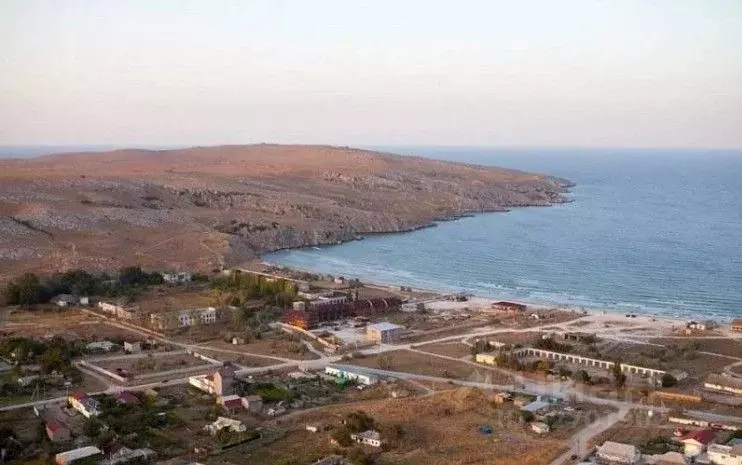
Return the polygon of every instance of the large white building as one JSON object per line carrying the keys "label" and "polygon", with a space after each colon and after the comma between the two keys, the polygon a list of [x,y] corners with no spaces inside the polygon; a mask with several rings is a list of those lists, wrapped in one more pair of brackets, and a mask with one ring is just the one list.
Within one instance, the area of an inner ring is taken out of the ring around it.
{"label": "large white building", "polygon": [[709,460],[715,465],[742,465],[742,445],[733,445],[735,446],[716,444],[709,444],[707,451]]}
{"label": "large white building", "polygon": [[641,455],[639,451],[635,446],[611,441],[606,441],[598,448],[596,454],[598,458],[604,461],[609,462],[626,465],[636,464],[640,461]]}
{"label": "large white building", "polygon": [[361,384],[366,385],[372,385],[378,382],[378,378],[376,376],[358,371],[351,371],[343,368],[332,366],[327,366],[325,369],[325,374],[344,380],[356,381]]}
{"label": "large white building", "polygon": [[371,324],[366,327],[366,334],[367,338],[377,343],[389,343],[396,342],[401,337],[404,327],[388,322],[380,322],[382,323]]}
{"label": "large white building", "polygon": [[228,418],[224,417],[218,417],[217,420],[212,423],[205,426],[204,430],[209,432],[212,436],[217,434],[221,430],[225,429],[229,431],[237,433],[241,432],[245,432],[247,428],[241,421]]}

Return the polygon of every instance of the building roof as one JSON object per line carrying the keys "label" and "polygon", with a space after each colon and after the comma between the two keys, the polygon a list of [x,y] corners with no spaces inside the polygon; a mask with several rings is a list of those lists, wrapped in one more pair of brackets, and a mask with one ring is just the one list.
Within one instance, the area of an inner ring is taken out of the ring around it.
{"label": "building roof", "polygon": [[716,431],[709,429],[698,429],[690,432],[684,436],[681,440],[682,442],[691,441],[695,441],[701,444],[706,445],[710,444],[714,440],[716,436]]}
{"label": "building roof", "polygon": [[735,456],[737,457],[742,456],[742,445],[737,444],[733,445],[710,444],[708,447],[708,453],[718,453],[722,454]]}
{"label": "building roof", "polygon": [[520,408],[523,411],[527,411],[532,413],[536,413],[552,405],[548,402],[542,401],[534,401]]}
{"label": "building roof", "polygon": [[624,458],[630,461],[637,455],[637,450],[634,445],[626,444],[610,441],[605,441],[598,449],[598,454],[604,456],[608,456]]}
{"label": "building roof", "polygon": [[711,374],[707,376],[705,383],[707,383],[730,387],[738,389],[742,389],[742,380],[721,375],[717,374]]}
{"label": "building roof", "polygon": [[742,326],[742,319],[733,319],[731,322],[731,326]]}
{"label": "building roof", "polygon": [[131,404],[138,403],[139,401],[138,397],[132,393],[128,391],[120,391],[116,396],[117,402],[125,404]]}
{"label": "building roof", "polygon": [[227,408],[231,409],[242,408],[243,404],[242,403],[242,397],[235,395],[231,395],[229,396],[225,396],[221,398],[222,404]]}
{"label": "building roof", "polygon": [[380,441],[381,439],[381,434],[374,430],[366,430],[366,431],[356,434],[356,437],[363,439],[375,440]]}
{"label": "building roof", "polygon": [[670,451],[663,454],[659,454],[654,456],[654,462],[657,464],[680,465],[686,465],[684,455],[678,452]]}
{"label": "building roof", "polygon": [[76,449],[56,454],[55,458],[57,462],[63,461],[63,462],[67,463],[84,458],[102,453],[101,450],[96,447],[92,446],[88,446]]}
{"label": "building roof", "polygon": [[55,433],[63,429],[66,429],[66,427],[56,419],[51,419],[46,422],[46,428],[53,433]]}
{"label": "building roof", "polygon": [[88,396],[84,391],[76,390],[73,391],[69,393],[69,398],[73,398],[79,401],[81,401],[87,398]]}
{"label": "building roof", "polygon": [[404,329],[404,327],[399,325],[394,324],[389,322],[381,322],[379,323],[372,324],[367,326],[373,328],[374,328],[380,331],[386,331],[400,329]]}
{"label": "building roof", "polygon": [[245,396],[243,399],[249,402],[258,402],[258,401],[262,402],[262,397],[258,395],[248,395],[250,396]]}

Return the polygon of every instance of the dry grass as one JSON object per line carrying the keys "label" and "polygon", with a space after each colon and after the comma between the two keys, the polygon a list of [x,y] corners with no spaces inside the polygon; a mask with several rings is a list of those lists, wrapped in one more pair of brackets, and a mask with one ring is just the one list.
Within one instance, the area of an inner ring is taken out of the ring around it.
{"label": "dry grass", "polygon": [[639,445],[645,442],[649,439],[659,436],[666,436],[671,437],[677,426],[664,421],[661,417],[648,418],[644,410],[634,410],[629,413],[624,421],[619,422],[612,427],[600,434],[594,437],[591,443],[599,445],[606,441],[611,441],[624,443],[628,444]]}
{"label": "dry grass", "polygon": [[453,341],[449,342],[445,342],[415,346],[416,349],[432,353],[456,358],[460,358],[470,356],[471,354],[470,348],[466,345],[458,341]]}
{"label": "dry grass", "polygon": [[103,360],[95,362],[95,365],[110,371],[114,371],[119,368],[128,372],[135,376],[137,375],[165,371],[188,367],[207,366],[209,365],[202,360],[184,353],[180,355],[152,356],[146,355],[142,357],[113,360]]}
{"label": "dry grass", "polygon": [[378,355],[351,360],[347,363],[356,365],[393,371],[404,372],[436,377],[487,382],[498,384],[508,384],[512,382],[511,377],[486,367],[444,359],[431,355],[427,355],[406,350],[397,350]]}
{"label": "dry grass", "polygon": [[714,338],[710,339],[702,338],[690,338],[660,338],[650,339],[649,342],[657,344],[670,345],[692,342],[699,345],[699,350],[733,357],[742,358],[742,341],[729,338]]}
{"label": "dry grass", "polygon": [[184,287],[156,286],[138,299],[137,303],[143,313],[157,313],[176,309],[191,308],[201,308],[215,305],[215,301],[211,293],[207,290]]}
{"label": "dry grass", "polygon": [[201,346],[240,352],[247,354],[262,355],[298,360],[310,360],[319,358],[311,352],[299,341],[295,341],[284,339],[280,338],[268,338],[256,340],[246,344],[230,344],[221,340],[217,341],[211,341]]}
{"label": "dry grass", "polygon": [[[203,348],[198,348],[196,352],[221,361],[231,361],[243,366],[252,367],[261,367],[275,365],[283,362],[277,361],[279,360],[264,357],[256,356],[240,353],[227,352],[216,350],[211,350]],[[233,347],[240,347],[238,346],[230,346]]]}
{"label": "dry grass", "polygon": [[[289,430],[287,436],[269,446],[255,451],[246,457],[251,463],[278,464],[292,457],[301,464],[334,452],[334,447],[330,445],[327,433],[310,433],[303,430],[306,424],[336,426],[344,415],[352,411],[362,410],[373,417],[382,433],[392,425],[399,425],[404,431],[400,439],[389,444],[389,451],[368,448],[367,452],[377,455],[378,463],[423,463],[433,465],[467,464],[546,465],[565,445],[564,441],[533,435],[525,426],[518,423],[516,411],[510,406],[495,408],[483,392],[475,389],[462,388],[419,398],[392,399],[342,406],[333,406],[294,417],[283,425]],[[477,433],[477,426],[489,424],[495,432],[491,437]]]}

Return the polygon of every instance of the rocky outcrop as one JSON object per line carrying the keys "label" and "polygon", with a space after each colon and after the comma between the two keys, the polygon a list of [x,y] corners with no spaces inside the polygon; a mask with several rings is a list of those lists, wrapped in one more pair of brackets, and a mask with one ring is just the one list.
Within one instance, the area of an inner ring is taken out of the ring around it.
{"label": "rocky outcrop", "polygon": [[202,148],[162,151],[122,151],[48,156],[20,162],[0,162],[0,273],[44,267],[46,272],[73,266],[110,267],[134,263],[154,267],[183,267],[207,269],[238,262],[272,250],[355,240],[367,234],[407,231],[468,214],[497,211],[523,206],[544,206],[563,201],[570,182],[558,178],[510,170],[333,147],[260,145]]}

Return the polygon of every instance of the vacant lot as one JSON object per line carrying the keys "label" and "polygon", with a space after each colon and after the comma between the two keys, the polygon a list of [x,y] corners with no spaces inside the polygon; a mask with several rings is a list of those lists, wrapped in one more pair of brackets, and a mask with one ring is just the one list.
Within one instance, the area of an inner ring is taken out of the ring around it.
{"label": "vacant lot", "polygon": [[94,364],[109,371],[114,371],[118,369],[124,370],[134,376],[138,375],[190,367],[203,366],[208,366],[208,363],[202,360],[185,353],[181,354],[159,356],[153,355],[145,355],[141,357],[133,358],[120,358],[112,360],[99,360]]}
{"label": "vacant lot", "polygon": [[214,297],[209,290],[202,289],[203,285],[198,287],[194,284],[187,286],[168,286],[166,285],[154,287],[149,290],[138,299],[137,303],[144,313],[155,313],[177,309],[189,309],[215,306],[216,302]]}
{"label": "vacant lot", "polygon": [[458,341],[453,341],[449,342],[445,342],[415,346],[418,350],[451,357],[459,358],[471,356],[471,349],[466,345]]}
{"label": "vacant lot", "polygon": [[533,342],[540,334],[537,332],[528,331],[530,332],[507,332],[492,334],[482,339],[490,341],[495,341],[507,344],[521,344],[525,345]]}
{"label": "vacant lot", "polygon": [[444,359],[431,355],[427,355],[406,350],[397,350],[374,356],[354,359],[346,363],[362,366],[387,370],[419,374],[428,376],[486,382],[487,381],[496,384],[508,384],[512,382],[512,377],[486,367],[481,367],[471,364]]}
{"label": "vacant lot", "polygon": [[264,357],[245,354],[240,352],[238,348],[239,346],[229,346],[234,348],[219,350],[212,350],[200,347],[196,349],[196,352],[221,361],[230,361],[248,367],[260,367],[274,365],[282,363],[281,361],[271,358]]}
{"label": "vacant lot", "polygon": [[[287,429],[287,435],[267,447],[262,447],[245,454],[235,456],[252,463],[271,464],[296,463],[309,463],[333,452],[335,447],[330,444],[328,432],[309,433],[304,428],[308,424],[335,429],[343,417],[353,411],[363,411],[373,418],[375,426],[386,437],[388,450],[371,448],[365,449],[366,453],[374,455],[380,464],[404,463],[423,463],[433,465],[465,464],[546,465],[565,446],[566,442],[546,437],[538,437],[517,421],[517,414],[512,407],[493,407],[484,392],[474,389],[462,388],[419,398],[391,399],[333,406],[294,416],[281,425]],[[494,432],[490,435],[478,434],[478,425],[489,425]],[[229,458],[222,456],[220,460]]]}
{"label": "vacant lot", "polygon": [[691,378],[705,378],[708,374],[721,371],[726,366],[733,362],[730,358],[702,353],[690,347],[679,344],[676,339],[673,345],[666,347],[661,347],[646,345],[621,343],[611,347],[611,352],[622,354],[622,362],[666,370],[679,370],[686,371]]}
{"label": "vacant lot", "polygon": [[696,338],[688,337],[690,338],[660,338],[650,339],[649,342],[657,344],[670,345],[684,344],[691,343],[697,346],[698,350],[725,355],[732,357],[742,358],[742,342],[734,339],[726,338],[714,338],[710,339]]}
{"label": "vacant lot", "polygon": [[[588,446],[595,445],[599,445],[606,441],[611,441],[635,445],[641,448],[646,444],[648,440],[659,437],[664,437],[671,438],[677,426],[667,422],[658,416],[651,418],[646,416],[646,411],[642,410],[632,410],[627,416],[624,421],[619,422],[607,430],[593,438]],[[645,452],[653,452],[649,450]]]}
{"label": "vacant lot", "polygon": [[231,344],[221,340],[216,340],[200,344],[200,346],[208,348],[222,349],[250,354],[262,355],[299,360],[309,360],[319,358],[309,350],[300,340],[294,340],[287,337],[280,336],[275,338],[265,338],[253,341],[246,344]]}

